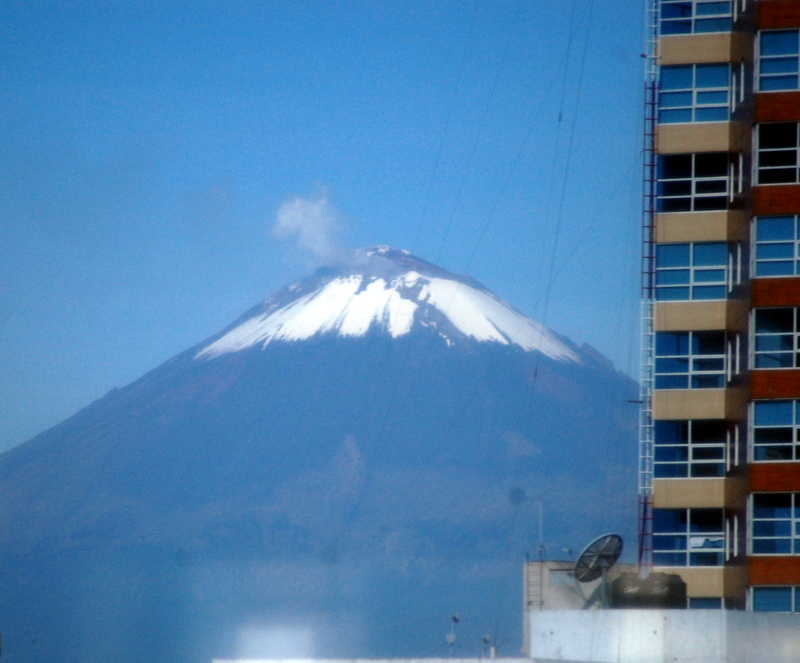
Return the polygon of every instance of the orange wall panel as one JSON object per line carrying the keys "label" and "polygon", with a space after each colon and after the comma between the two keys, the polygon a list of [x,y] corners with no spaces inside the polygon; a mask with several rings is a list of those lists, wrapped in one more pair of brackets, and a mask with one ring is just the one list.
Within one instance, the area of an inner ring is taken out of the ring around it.
{"label": "orange wall panel", "polygon": [[800,91],[796,92],[784,92],[762,93],[755,95],[755,121],[758,123],[770,122],[793,121],[800,120]]}
{"label": "orange wall panel", "polygon": [[751,283],[751,307],[800,306],[800,277],[795,278],[764,278],[754,279]]}
{"label": "orange wall panel", "polygon": [[756,3],[757,13],[757,29],[770,29],[788,27],[800,27],[800,3],[795,0],[761,0]]}
{"label": "orange wall panel", "polygon": [[750,557],[748,561],[748,585],[767,585],[771,584],[782,585],[800,585],[800,557]]}
{"label": "orange wall panel", "polygon": [[750,399],[791,398],[800,398],[800,370],[794,369],[780,369],[778,370],[752,370],[750,374]]}
{"label": "orange wall panel", "polygon": [[759,186],[753,187],[753,200],[754,214],[758,215],[781,214],[792,214],[800,212],[800,185],[794,184],[792,185],[781,185]]}
{"label": "orange wall panel", "polygon": [[800,492],[800,463],[790,463],[752,463],[749,467],[749,486],[751,492]]}

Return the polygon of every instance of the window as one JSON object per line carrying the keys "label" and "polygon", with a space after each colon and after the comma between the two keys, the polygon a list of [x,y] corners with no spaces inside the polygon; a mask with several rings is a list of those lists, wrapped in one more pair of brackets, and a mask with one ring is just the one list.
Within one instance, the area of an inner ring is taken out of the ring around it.
{"label": "window", "polygon": [[728,247],[724,242],[709,243],[659,244],[656,247],[656,281],[655,297],[659,301],[724,299],[729,289],[728,274]]}
{"label": "window", "polygon": [[751,599],[751,607],[752,611],[764,612],[800,612],[800,587],[794,586],[753,586],[750,591]]}
{"label": "window", "polygon": [[756,277],[792,276],[800,275],[798,264],[800,253],[800,244],[798,232],[798,218],[795,214],[785,216],[761,217],[755,218],[755,258],[754,265]]}
{"label": "window", "polygon": [[768,401],[754,401],[752,405],[752,418],[751,439],[752,457],[754,461],[787,461],[800,460],[800,401],[792,400],[770,400]]}
{"label": "window", "polygon": [[730,115],[730,69],[728,64],[697,64],[681,66],[666,66],[661,68],[659,87],[659,123],[669,123],[723,121],[728,120]]}
{"label": "window", "polygon": [[655,389],[677,389],[720,388],[724,386],[726,381],[726,337],[724,331],[695,331],[691,332],[656,332]]}
{"label": "window", "polygon": [[763,92],[770,91],[796,90],[800,87],[798,75],[800,58],[800,30],[781,30],[760,32],[758,39],[758,90]]}
{"label": "window", "polygon": [[732,165],[728,153],[702,153],[698,154],[663,155],[658,156],[657,212],[682,212],[716,210],[725,210],[729,202]]}
{"label": "window", "polygon": [[766,493],[752,495],[752,554],[800,554],[800,502],[797,498],[797,494],[789,493]]}
{"label": "window", "polygon": [[663,421],[655,421],[654,458],[654,477],[659,478],[713,477],[722,477],[725,473],[725,453],[727,438],[727,426],[723,420],[697,420]]}
{"label": "window", "polygon": [[657,566],[718,566],[723,564],[724,552],[724,526],[722,509],[653,509],[653,563]]}
{"label": "window", "polygon": [[732,26],[732,4],[730,0],[725,1],[703,0],[661,0],[660,25],[662,35],[717,32],[730,31]]}
{"label": "window", "polygon": [[756,174],[758,184],[769,184],[796,183],[800,180],[798,176],[800,163],[798,144],[798,123],[771,123],[759,125],[757,129],[758,139]]}
{"label": "window", "polygon": [[753,310],[753,367],[765,369],[786,368],[800,368],[800,353],[798,353],[798,308],[762,308]]}

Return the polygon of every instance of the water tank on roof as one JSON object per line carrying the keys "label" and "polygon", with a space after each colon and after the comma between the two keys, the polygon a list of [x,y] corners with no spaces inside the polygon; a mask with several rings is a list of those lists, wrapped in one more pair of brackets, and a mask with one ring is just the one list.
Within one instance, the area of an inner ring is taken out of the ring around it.
{"label": "water tank on roof", "polygon": [[622,573],[611,584],[610,598],[609,602],[611,608],[651,608],[674,609],[686,608],[687,602],[686,584],[677,574],[651,573],[643,580],[637,573]]}

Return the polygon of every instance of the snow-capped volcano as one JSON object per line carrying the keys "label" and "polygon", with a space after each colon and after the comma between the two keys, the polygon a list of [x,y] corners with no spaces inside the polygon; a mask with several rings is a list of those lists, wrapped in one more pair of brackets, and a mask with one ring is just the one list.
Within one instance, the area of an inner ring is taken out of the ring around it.
{"label": "snow-capped volcano", "polygon": [[559,361],[580,361],[575,351],[555,334],[515,310],[475,281],[453,275],[405,251],[382,246],[355,252],[350,265],[337,271],[321,270],[312,277],[297,282],[279,291],[246,314],[220,337],[196,353],[198,358],[210,358],[256,346],[264,347],[275,341],[292,342],[323,335],[359,337],[378,329],[394,338],[406,335],[420,327],[435,331],[449,346],[465,339],[518,346],[527,351],[537,351]]}

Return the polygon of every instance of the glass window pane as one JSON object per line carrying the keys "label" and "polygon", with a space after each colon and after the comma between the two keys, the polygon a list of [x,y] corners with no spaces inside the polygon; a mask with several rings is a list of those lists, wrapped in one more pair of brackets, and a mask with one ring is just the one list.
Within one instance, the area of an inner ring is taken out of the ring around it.
{"label": "glass window pane", "polygon": [[772,91],[793,90],[798,89],[798,76],[788,75],[790,76],[771,77],[767,78],[761,78],[759,88],[760,91]]}
{"label": "glass window pane", "polygon": [[690,244],[657,244],[656,263],[657,267],[677,267],[688,266],[690,263]]}
{"label": "glass window pane", "polygon": [[776,240],[795,239],[794,228],[794,216],[776,216],[774,217],[759,217],[756,221],[756,234],[758,242]]}
{"label": "glass window pane", "polygon": [[766,612],[792,612],[792,591],[790,587],[758,587],[753,589],[753,603],[752,607],[753,611]]}
{"label": "glass window pane", "polygon": [[757,461],[774,461],[791,460],[793,459],[791,447],[775,446],[759,446],[754,449],[754,459]]}
{"label": "glass window pane", "polygon": [[660,286],[656,291],[656,299],[659,301],[688,301],[690,298],[690,291],[688,286],[678,287],[666,287]]}
{"label": "glass window pane", "polygon": [[712,19],[698,19],[695,21],[694,32],[697,33],[724,32],[730,31],[732,23],[731,18],[714,18]]}
{"label": "glass window pane", "polygon": [[655,450],[655,460],[659,462],[673,461],[674,462],[683,462],[688,460],[688,446],[664,446],[656,443]]}
{"label": "glass window pane", "polygon": [[756,276],[762,277],[791,275],[794,274],[794,263],[790,262],[770,262],[768,263],[758,263],[756,266]]}
{"label": "glass window pane", "polygon": [[684,355],[688,355],[689,345],[689,334],[686,332],[656,332],[656,352],[657,356]]}
{"label": "glass window pane", "polygon": [[727,14],[731,13],[731,5],[730,0],[725,1],[711,2],[697,2],[696,7],[696,13],[698,16],[703,15],[710,15]]}
{"label": "glass window pane", "polygon": [[692,509],[690,515],[690,532],[721,532],[723,529],[723,514],[721,509]]}
{"label": "glass window pane", "polygon": [[700,88],[717,87],[723,87],[727,88],[729,83],[729,65],[696,65],[696,87]]}
{"label": "glass window pane", "polygon": [[728,200],[726,195],[720,196],[702,198],[698,198],[694,200],[694,211],[702,211],[723,210],[727,208]]}
{"label": "glass window pane", "polygon": [[798,69],[798,60],[797,55],[793,57],[785,58],[774,58],[761,60],[761,75],[778,74],[786,74],[797,73]]}
{"label": "glass window pane", "polygon": [[653,520],[654,532],[685,532],[687,528],[688,519],[686,510],[682,509],[653,509]]}
{"label": "glass window pane", "polygon": [[727,176],[728,168],[728,156],[724,153],[704,153],[695,155],[695,176],[700,177]]}
{"label": "glass window pane", "polygon": [[756,426],[772,426],[781,425],[788,426],[792,424],[793,420],[793,412],[792,401],[787,400],[779,401],[762,401],[754,403],[754,421]]}
{"label": "glass window pane", "polygon": [[687,91],[688,92],[662,92],[659,96],[659,104],[660,108],[690,107],[692,104],[692,93]]}
{"label": "glass window pane", "polygon": [[791,368],[793,365],[791,353],[787,355],[783,354],[774,353],[770,354],[758,354],[755,358],[755,367],[764,369]]}
{"label": "glass window pane", "polygon": [[726,441],[727,435],[726,425],[724,421],[710,420],[696,420],[692,422],[691,432],[692,440],[695,442],[707,443],[716,442],[722,443]]}
{"label": "glass window pane", "polygon": [[692,299],[699,300],[704,300],[725,299],[727,294],[725,285],[716,285],[714,286],[695,286],[693,290],[693,295]]}
{"label": "glass window pane", "polygon": [[779,150],[761,153],[759,159],[759,167],[764,168],[781,167],[779,166],[795,165],[797,161],[796,149],[782,149]]}
{"label": "glass window pane", "polygon": [[757,554],[787,554],[791,553],[791,539],[757,539],[753,541],[753,552]]}
{"label": "glass window pane", "polygon": [[692,15],[692,2],[689,0],[685,0],[681,2],[663,2],[661,8],[661,17],[665,19],[686,18],[690,18]]}
{"label": "glass window pane", "polygon": [[725,265],[727,260],[727,248],[725,243],[718,243],[700,243],[694,244],[694,252],[693,256],[695,265]]}
{"label": "glass window pane", "polygon": [[753,514],[754,518],[791,518],[791,506],[792,498],[791,494],[755,494],[753,497]]}
{"label": "glass window pane", "polygon": [[720,193],[726,193],[728,186],[727,178],[711,178],[709,179],[696,181],[695,185],[697,194]]}
{"label": "glass window pane", "polygon": [[665,444],[687,443],[688,439],[689,426],[687,421],[656,421],[654,429],[655,435],[655,439]]}
{"label": "glass window pane", "polygon": [[723,107],[700,108],[696,110],[695,117],[695,121],[700,122],[726,121],[729,117],[729,110],[727,105]]}
{"label": "glass window pane", "polygon": [[695,283],[717,283],[725,280],[725,270],[721,269],[699,269],[694,271],[694,279]]}
{"label": "glass window pane", "polygon": [[662,67],[660,73],[660,89],[665,90],[670,90],[689,89],[693,88],[692,73],[692,65],[686,66],[670,66]]}
{"label": "glass window pane", "polygon": [[791,243],[776,242],[768,244],[759,244],[756,248],[756,257],[758,260],[773,259],[792,259],[794,255],[795,244]]}
{"label": "glass window pane", "polygon": [[659,113],[659,123],[686,123],[692,121],[692,110],[687,108],[688,109],[672,110],[661,110]]}
{"label": "glass window pane", "polygon": [[778,308],[774,309],[757,309],[755,313],[755,334],[772,333],[792,333],[794,329],[794,309],[788,308]]}
{"label": "glass window pane", "polygon": [[688,370],[688,358],[656,358],[656,372],[660,374],[681,373],[686,373]]}
{"label": "glass window pane", "polygon": [[694,332],[692,335],[692,345],[694,353],[702,355],[723,354],[725,350],[724,332],[710,331],[708,332]]}
{"label": "glass window pane", "polygon": [[785,538],[791,536],[791,522],[788,520],[765,520],[761,521],[757,521],[753,523],[753,536],[758,537],[781,537]]}
{"label": "glass window pane", "polygon": [[691,178],[692,173],[692,159],[691,155],[668,155],[659,157],[658,161],[659,179]]}
{"label": "glass window pane", "polygon": [[656,275],[656,285],[681,285],[689,283],[689,270],[665,270],[663,271],[658,271]]}
{"label": "glass window pane", "polygon": [[755,428],[753,435],[755,444],[791,444],[793,441],[793,432],[791,427]]}
{"label": "glass window pane", "polygon": [[769,336],[757,336],[755,346],[756,352],[793,352],[793,336],[789,335],[771,335]]}
{"label": "glass window pane", "polygon": [[797,140],[797,125],[794,123],[769,123],[759,125],[759,145],[760,149],[773,149],[787,147],[795,147]]}
{"label": "glass window pane", "polygon": [[778,55],[789,54],[798,52],[798,30],[787,30],[785,31],[767,31],[760,33],[761,40],[760,45],[760,51],[761,55]]}

